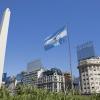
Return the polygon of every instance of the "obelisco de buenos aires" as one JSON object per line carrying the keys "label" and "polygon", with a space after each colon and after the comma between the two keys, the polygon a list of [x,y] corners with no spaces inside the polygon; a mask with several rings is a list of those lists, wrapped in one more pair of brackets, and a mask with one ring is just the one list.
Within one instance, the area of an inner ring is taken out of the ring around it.
{"label": "obelisco de buenos aires", "polygon": [[0,28],[0,88],[2,83],[2,79],[4,64],[5,59],[6,47],[7,42],[8,30],[9,26],[10,16],[11,13],[9,8],[6,8],[6,10],[4,12],[1,23]]}

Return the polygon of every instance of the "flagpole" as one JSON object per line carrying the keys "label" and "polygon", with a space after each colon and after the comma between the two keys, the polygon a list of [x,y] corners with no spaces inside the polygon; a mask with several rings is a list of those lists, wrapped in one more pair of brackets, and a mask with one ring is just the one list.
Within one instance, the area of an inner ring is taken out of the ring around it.
{"label": "flagpole", "polygon": [[[74,94],[73,91],[74,87],[73,86],[73,77],[72,68],[71,55],[71,49],[70,44],[69,33],[67,37],[68,39],[68,50],[69,60],[69,64],[71,76],[71,84],[72,94]],[[67,31],[68,33],[68,28]]]}

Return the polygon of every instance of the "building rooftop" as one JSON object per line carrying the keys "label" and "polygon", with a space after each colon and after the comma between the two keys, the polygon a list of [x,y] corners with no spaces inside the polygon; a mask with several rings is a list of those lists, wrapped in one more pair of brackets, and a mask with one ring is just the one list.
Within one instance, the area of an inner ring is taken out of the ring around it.
{"label": "building rooftop", "polygon": [[27,64],[27,72],[30,73],[31,72],[40,70],[41,68],[44,69],[44,68],[40,59],[38,59],[33,61],[32,61]]}
{"label": "building rooftop", "polygon": [[55,68],[51,68],[51,69],[44,72],[43,71],[43,75],[48,75],[46,76],[52,75],[56,72],[58,75],[62,75],[62,73],[60,69]]}
{"label": "building rooftop", "polygon": [[78,65],[78,68],[85,65],[100,65],[100,57],[93,57],[88,59],[82,60],[80,61]]}

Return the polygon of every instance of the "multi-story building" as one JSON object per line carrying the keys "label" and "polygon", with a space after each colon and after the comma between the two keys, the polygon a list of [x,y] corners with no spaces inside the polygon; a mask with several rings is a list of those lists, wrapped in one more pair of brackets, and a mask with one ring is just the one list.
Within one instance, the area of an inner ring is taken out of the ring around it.
{"label": "multi-story building", "polygon": [[41,88],[46,89],[53,92],[58,92],[66,90],[65,89],[65,83],[64,76],[61,71],[61,70],[54,68],[53,68],[50,70],[44,71],[42,75],[43,76],[39,78],[38,81],[38,88]]}
{"label": "multi-story building", "polygon": [[98,93],[100,93],[100,57],[95,57],[91,58],[79,61],[78,66],[80,77],[81,92],[85,94]]}
{"label": "multi-story building", "polygon": [[27,72],[23,71],[22,72],[16,75],[16,83],[18,84],[22,83],[21,84],[23,83],[23,78],[26,73],[27,75]]}
{"label": "multi-story building", "polygon": [[44,69],[40,60],[37,60],[33,61],[29,63],[28,62],[27,69],[27,70],[23,77],[22,82],[25,84],[29,84],[33,86],[36,86],[37,87],[38,78],[39,78],[44,70]]}
{"label": "multi-story building", "polygon": [[43,68],[43,67],[42,63],[40,59],[39,59],[32,61],[27,64],[27,73],[29,73],[33,71],[37,70],[41,68]]}
{"label": "multi-story building", "polygon": [[35,70],[31,72],[24,74],[22,82],[24,83],[22,84],[29,84],[33,86],[37,87],[38,82],[38,78],[42,76],[41,75],[44,70],[45,69],[40,68],[40,69]]}
{"label": "multi-story building", "polygon": [[56,68],[52,68],[51,70],[46,70],[45,72],[45,69],[44,69],[40,60],[37,60],[33,61],[29,63],[28,63],[26,72],[23,72],[19,74],[18,73],[16,77],[17,83],[22,83],[28,85],[26,84],[39,88],[46,89],[50,91],[57,92],[64,91],[65,89],[65,80],[64,76],[61,71],[62,70],[60,70]]}
{"label": "multi-story building", "polygon": [[72,86],[71,85],[71,79],[72,81],[71,74],[69,72],[65,72],[67,73],[64,73],[65,83],[65,89],[66,91],[70,90]]}

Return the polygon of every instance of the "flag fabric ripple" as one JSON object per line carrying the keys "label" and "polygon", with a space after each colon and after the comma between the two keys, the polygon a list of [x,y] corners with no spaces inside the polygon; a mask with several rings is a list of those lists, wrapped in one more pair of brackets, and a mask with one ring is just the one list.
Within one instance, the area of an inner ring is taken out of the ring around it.
{"label": "flag fabric ripple", "polygon": [[46,38],[44,44],[45,51],[46,50],[48,50],[61,44],[64,43],[65,38],[67,35],[67,28],[64,26],[63,28],[59,30],[54,34],[53,35]]}

